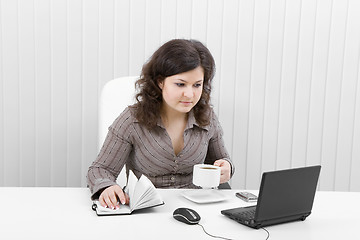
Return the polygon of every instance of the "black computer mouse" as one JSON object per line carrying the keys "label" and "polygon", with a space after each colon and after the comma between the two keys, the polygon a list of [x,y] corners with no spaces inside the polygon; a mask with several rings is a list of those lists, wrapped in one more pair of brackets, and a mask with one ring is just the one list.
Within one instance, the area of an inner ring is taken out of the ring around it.
{"label": "black computer mouse", "polygon": [[173,213],[173,217],[177,220],[183,222],[187,224],[198,224],[201,218],[199,214],[194,210],[187,208],[177,208]]}

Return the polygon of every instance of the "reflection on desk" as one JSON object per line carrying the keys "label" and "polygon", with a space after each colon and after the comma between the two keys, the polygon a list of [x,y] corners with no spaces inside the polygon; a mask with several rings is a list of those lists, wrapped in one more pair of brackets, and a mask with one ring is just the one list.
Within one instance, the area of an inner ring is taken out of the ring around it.
{"label": "reflection on desk", "polygon": [[[247,203],[234,196],[235,192],[241,190],[220,190],[228,197],[226,201],[204,204],[193,203],[182,196],[182,190],[174,189],[158,189],[166,205],[137,212],[131,215],[98,217],[91,208],[90,191],[85,188],[0,188],[0,203],[3,208],[0,216],[1,239],[116,239],[213,239],[204,233],[200,226],[183,224],[172,217],[172,213],[176,208],[185,207],[196,210],[201,216],[201,223],[210,234],[235,239],[265,239],[267,235],[263,230],[255,230],[242,225],[222,215],[220,211],[224,209],[251,205],[254,203]],[[270,234],[270,239],[307,239],[353,239],[357,237],[357,229],[360,225],[360,192],[317,192],[314,203],[312,214],[303,222],[296,222],[267,227]]]}

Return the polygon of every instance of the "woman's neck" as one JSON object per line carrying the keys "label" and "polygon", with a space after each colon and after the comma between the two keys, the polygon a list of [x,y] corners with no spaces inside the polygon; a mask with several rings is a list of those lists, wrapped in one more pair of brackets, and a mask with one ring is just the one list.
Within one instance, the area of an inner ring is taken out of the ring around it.
{"label": "woman's neck", "polygon": [[174,123],[184,122],[183,123],[187,122],[188,117],[188,113],[184,113],[172,110],[162,108],[161,111],[161,118],[165,127],[173,124]]}

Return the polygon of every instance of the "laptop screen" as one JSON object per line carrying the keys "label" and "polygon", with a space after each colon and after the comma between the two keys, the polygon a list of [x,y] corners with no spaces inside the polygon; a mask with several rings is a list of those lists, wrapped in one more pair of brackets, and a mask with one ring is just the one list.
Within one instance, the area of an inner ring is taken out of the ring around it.
{"label": "laptop screen", "polygon": [[263,173],[259,194],[255,218],[256,221],[268,220],[301,214],[310,214],[312,207],[317,184],[321,166],[313,166],[308,167],[269,172]]}

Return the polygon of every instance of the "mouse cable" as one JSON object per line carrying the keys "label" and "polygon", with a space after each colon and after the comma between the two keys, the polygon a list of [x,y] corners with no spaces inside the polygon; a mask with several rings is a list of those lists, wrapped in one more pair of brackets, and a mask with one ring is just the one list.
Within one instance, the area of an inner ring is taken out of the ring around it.
{"label": "mouse cable", "polygon": [[205,229],[201,224],[197,223],[197,225],[200,225],[205,233],[211,237],[216,238],[218,238],[226,240],[233,240],[231,239],[219,236],[216,236],[208,233]]}
{"label": "mouse cable", "polygon": [[[231,239],[219,236],[216,236],[208,233],[203,226],[199,223],[196,224],[199,225],[200,225],[205,233],[211,237],[216,238],[218,238],[226,240],[233,240]],[[265,240],[268,240],[270,236],[270,234],[268,230],[263,227],[262,228],[267,234],[267,236]]]}
{"label": "mouse cable", "polygon": [[269,239],[270,234],[268,230],[263,227],[262,228],[263,230],[267,232],[267,236],[266,240]]}

